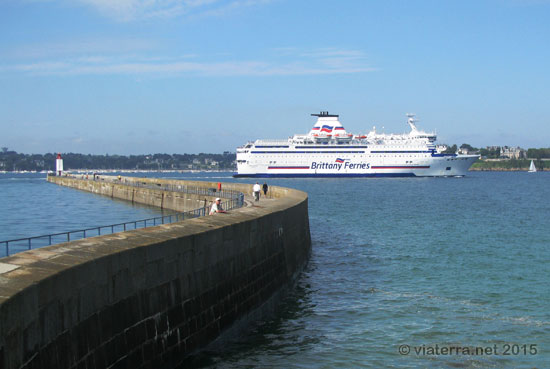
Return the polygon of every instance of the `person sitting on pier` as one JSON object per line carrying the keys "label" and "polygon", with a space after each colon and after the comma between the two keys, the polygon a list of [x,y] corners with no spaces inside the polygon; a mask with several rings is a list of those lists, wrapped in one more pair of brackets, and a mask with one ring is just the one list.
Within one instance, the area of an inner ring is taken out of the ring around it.
{"label": "person sitting on pier", "polygon": [[221,200],[220,198],[216,198],[215,202],[212,205],[209,215],[212,215],[216,213],[226,213],[225,209],[224,211],[221,204]]}

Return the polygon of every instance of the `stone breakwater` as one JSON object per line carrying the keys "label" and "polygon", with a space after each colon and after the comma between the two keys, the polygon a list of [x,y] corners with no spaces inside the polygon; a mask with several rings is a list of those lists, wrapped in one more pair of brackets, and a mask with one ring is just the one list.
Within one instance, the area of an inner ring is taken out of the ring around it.
{"label": "stone breakwater", "polygon": [[[187,220],[182,222],[85,239],[24,252],[0,259],[0,367],[7,369],[20,368],[160,368],[175,366],[188,355],[216,340],[245,328],[249,322],[269,314],[284,291],[291,286],[309,257],[311,246],[306,193],[292,189],[269,187],[274,199],[223,214]],[[152,183],[182,183],[213,188],[217,183],[148,179]],[[224,188],[250,193],[252,185],[223,183]]]}
{"label": "stone breakwater", "polygon": [[[146,178],[124,177],[119,180],[114,176],[100,175],[97,180],[87,180],[74,176],[48,176],[48,181],[61,185],[110,197],[162,208],[183,212],[196,209],[204,206],[205,202],[209,204],[218,196],[217,192],[209,191],[217,189],[217,183],[191,181],[163,180],[151,178]],[[197,194],[186,192],[172,191],[163,189],[163,186],[201,188],[208,191],[204,194]]]}

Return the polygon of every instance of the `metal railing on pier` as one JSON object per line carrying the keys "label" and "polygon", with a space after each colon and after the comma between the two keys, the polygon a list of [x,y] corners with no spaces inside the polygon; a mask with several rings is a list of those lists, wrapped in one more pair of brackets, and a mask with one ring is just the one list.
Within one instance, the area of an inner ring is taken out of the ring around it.
{"label": "metal railing on pier", "polygon": [[[133,221],[89,228],[70,231],[16,239],[0,241],[0,258],[8,256],[20,252],[61,243],[102,235],[109,234],[172,223],[208,215],[210,207],[206,206],[185,212],[180,212],[169,215],[144,219]],[[230,197],[222,203],[223,210],[232,210],[244,206],[244,194],[237,191],[219,191],[214,193],[217,197]],[[194,187],[180,186],[187,187],[185,191],[197,191],[185,193],[191,193],[212,196],[212,189],[201,188],[207,192],[199,191],[201,187]],[[147,188],[160,188],[158,186],[142,185]],[[172,189],[168,191],[185,192],[181,189]],[[163,189],[173,185],[165,185]],[[174,188],[179,187],[173,184]]]}
{"label": "metal railing on pier", "polygon": [[[214,196],[222,198],[237,198],[241,193],[237,191],[203,187],[172,184],[166,184],[135,181],[134,180],[128,181],[125,177],[118,178],[114,176],[100,175],[76,175],[68,175],[68,177],[79,180],[90,181],[100,181],[113,183],[117,183],[122,185],[140,188],[168,191],[179,192],[190,194],[195,194],[209,196]],[[85,178],[88,176],[92,178]]]}

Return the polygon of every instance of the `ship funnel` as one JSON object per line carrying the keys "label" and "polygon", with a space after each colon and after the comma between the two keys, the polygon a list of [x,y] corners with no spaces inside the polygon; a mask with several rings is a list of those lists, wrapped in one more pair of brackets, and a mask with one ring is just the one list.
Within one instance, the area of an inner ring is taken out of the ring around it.
{"label": "ship funnel", "polygon": [[348,135],[344,128],[339,121],[339,115],[331,114],[327,111],[322,111],[318,114],[311,114],[311,116],[316,116],[317,120],[313,127],[309,133],[309,136],[320,138],[334,138],[339,137],[341,138],[348,137]]}

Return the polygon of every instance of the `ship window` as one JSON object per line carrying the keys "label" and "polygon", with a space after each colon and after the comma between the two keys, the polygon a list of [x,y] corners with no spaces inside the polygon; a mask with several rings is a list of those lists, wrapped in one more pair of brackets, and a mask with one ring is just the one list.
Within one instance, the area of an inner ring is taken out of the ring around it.
{"label": "ship window", "polygon": [[451,170],[451,167],[446,167],[447,172],[448,171]]}

